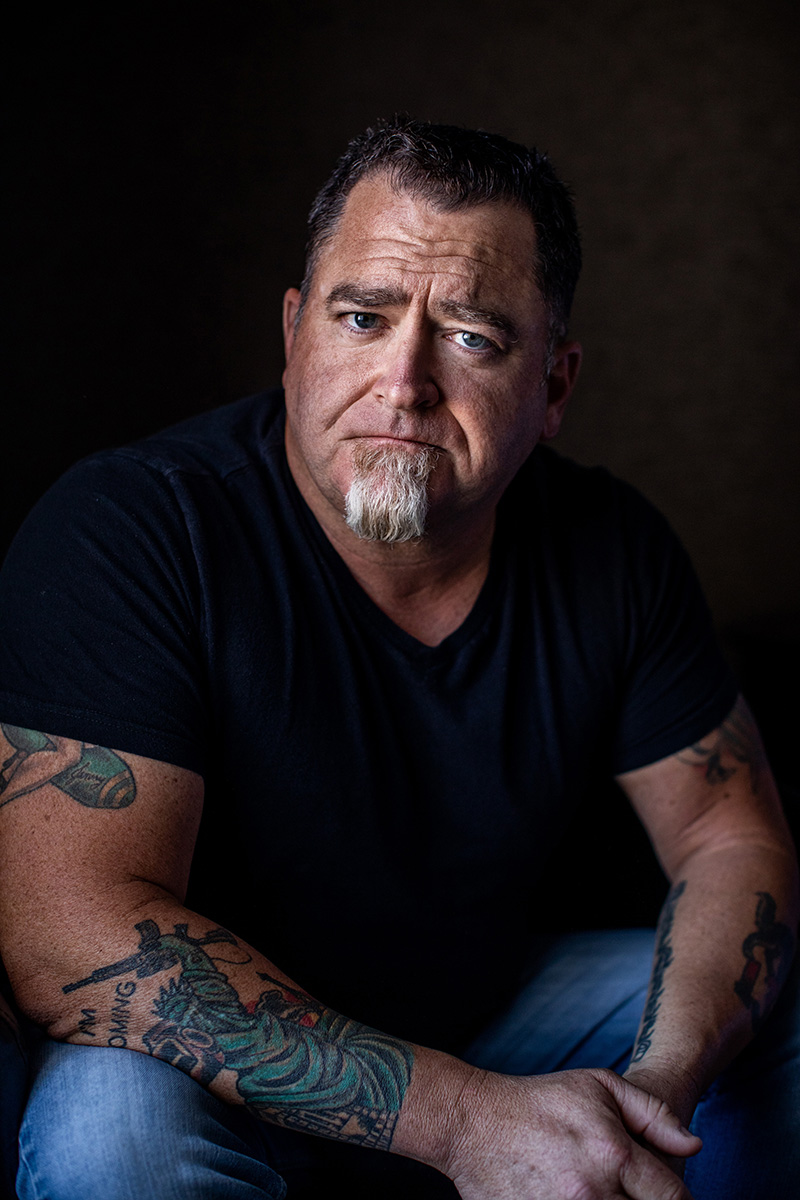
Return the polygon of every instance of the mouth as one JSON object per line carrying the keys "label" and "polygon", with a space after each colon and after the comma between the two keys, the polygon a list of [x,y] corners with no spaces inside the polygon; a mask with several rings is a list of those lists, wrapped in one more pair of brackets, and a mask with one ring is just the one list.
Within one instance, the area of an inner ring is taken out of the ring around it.
{"label": "mouth", "polygon": [[432,442],[423,439],[410,437],[402,437],[390,434],[376,434],[371,433],[355,435],[349,439],[374,445],[383,445],[399,447],[435,449],[441,452],[443,448]]}

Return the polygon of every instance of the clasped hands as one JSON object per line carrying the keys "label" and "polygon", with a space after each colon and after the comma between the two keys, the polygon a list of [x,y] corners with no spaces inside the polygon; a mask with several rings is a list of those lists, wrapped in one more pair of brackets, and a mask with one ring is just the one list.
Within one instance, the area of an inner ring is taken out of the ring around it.
{"label": "clasped hands", "polygon": [[683,1159],[700,1151],[703,1142],[689,1132],[667,1102],[607,1069],[584,1069],[539,1076],[516,1077],[476,1071],[461,1096],[461,1115],[442,1168],[455,1184],[464,1200],[692,1200],[674,1165],[680,1171]]}

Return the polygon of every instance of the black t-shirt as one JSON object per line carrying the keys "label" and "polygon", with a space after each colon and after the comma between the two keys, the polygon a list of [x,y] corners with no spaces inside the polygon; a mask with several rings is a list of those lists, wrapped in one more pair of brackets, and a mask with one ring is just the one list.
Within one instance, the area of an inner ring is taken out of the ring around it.
{"label": "black t-shirt", "polygon": [[395,1034],[450,1048],[497,1006],[525,955],[527,935],[547,918],[531,911],[531,889],[581,802],[609,777],[670,755],[715,728],[733,704],[736,689],[715,647],[707,611],[686,556],[662,518],[637,493],[602,470],[578,467],[542,446],[536,449],[500,502],[489,576],[466,622],[437,647],[425,646],[393,624],[362,591],[328,542],[294,485],[284,457],[282,395],[274,391],[200,416],[135,445],[78,463],[36,506],[9,553],[0,585],[0,720],[177,764],[204,774],[207,796],[187,901],[213,923],[226,924],[331,1006]]}

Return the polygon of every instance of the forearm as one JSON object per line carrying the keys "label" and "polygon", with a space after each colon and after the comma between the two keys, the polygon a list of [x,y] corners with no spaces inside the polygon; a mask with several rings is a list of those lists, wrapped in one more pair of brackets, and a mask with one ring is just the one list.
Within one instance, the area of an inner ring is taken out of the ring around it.
{"label": "forearm", "polygon": [[76,901],[74,919],[64,921],[65,907],[39,924],[31,918],[28,949],[21,934],[6,938],[10,966],[23,1007],[55,1037],[75,1043],[137,1051],[157,1056],[188,1073],[224,1101],[246,1105],[257,1117],[298,1130],[399,1153],[422,1161],[450,1176],[465,1200],[514,1200],[534,1194],[562,1195],[563,1178],[602,1184],[601,1194],[617,1194],[620,1175],[635,1174],[651,1196],[674,1195],[674,1177],[630,1137],[640,1133],[654,1149],[680,1156],[697,1152],[698,1142],[680,1131],[677,1120],[660,1102],[609,1072],[568,1072],[561,1075],[515,1078],[478,1070],[444,1054],[402,1042],[333,1013],[288,980],[279,969],[224,930],[214,928],[152,885],[134,884],[102,890],[102,909]]}
{"label": "forearm", "polygon": [[454,1058],[396,1039],[335,1013],[304,992],[258,952],[147,884],[132,884],[128,901],[117,897],[117,915],[85,919],[84,949],[76,932],[66,937],[61,955],[49,950],[43,969],[18,973],[18,997],[31,1016],[59,1041],[140,1051],[164,1059],[193,1077],[226,1103],[244,1104],[260,1119],[323,1136],[402,1153],[438,1165],[446,1151],[447,1095],[457,1095],[472,1071]]}
{"label": "forearm", "polygon": [[798,916],[797,877],[793,855],[784,847],[739,845],[692,855],[679,870],[664,907],[657,934],[653,971],[642,1021],[627,1076],[642,1085],[654,1088],[688,1121],[700,1095],[717,1074],[746,1044],[771,1010],[792,960]]}

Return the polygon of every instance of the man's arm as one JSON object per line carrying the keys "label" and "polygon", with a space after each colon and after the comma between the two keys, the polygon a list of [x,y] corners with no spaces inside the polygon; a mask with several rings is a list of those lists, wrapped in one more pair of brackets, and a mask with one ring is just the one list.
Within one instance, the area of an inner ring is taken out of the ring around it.
{"label": "man's arm", "polygon": [[[3,953],[21,1005],[55,1037],[75,1043],[134,1049],[172,1062],[231,1103],[244,1103],[266,1120],[388,1149],[410,1078],[413,1051],[403,1043],[333,1013],[296,986],[271,963],[223,929],[187,910],[182,904],[202,804],[202,781],[189,771],[81,743],[4,726],[4,762],[13,764],[2,813],[0,864],[4,885],[0,914]],[[111,794],[124,796],[125,803],[105,812]],[[25,787],[12,787],[23,776]]]}
{"label": "man's arm", "polygon": [[[341,1016],[307,994],[255,949],[182,905],[202,806],[202,782],[196,774],[166,764],[74,742],[71,755],[52,756],[57,773],[0,808],[0,944],[20,1005],[55,1038],[84,1045],[109,1046],[152,1054],[187,1072],[226,1102],[244,1104],[267,1121],[416,1158],[449,1174],[466,1200],[524,1200],[529,1196],[570,1197],[577,1181],[603,1182],[599,1195],[616,1195],[623,1179],[626,1195],[643,1200],[686,1200],[687,1194],[671,1172],[634,1140],[637,1134],[666,1154],[692,1154],[699,1147],[661,1101],[603,1070],[519,1080],[477,1070],[446,1054],[409,1044]],[[110,795],[125,798],[114,808],[107,803]]]}
{"label": "man's arm", "polygon": [[699,1097],[717,1073],[741,1050],[769,1013],[792,960],[798,917],[798,882],[796,857],[758,731],[741,697],[723,724],[698,743],[662,761],[618,778],[647,830],[672,886],[660,918],[650,990],[627,1078],[666,1100],[687,1124]]}

